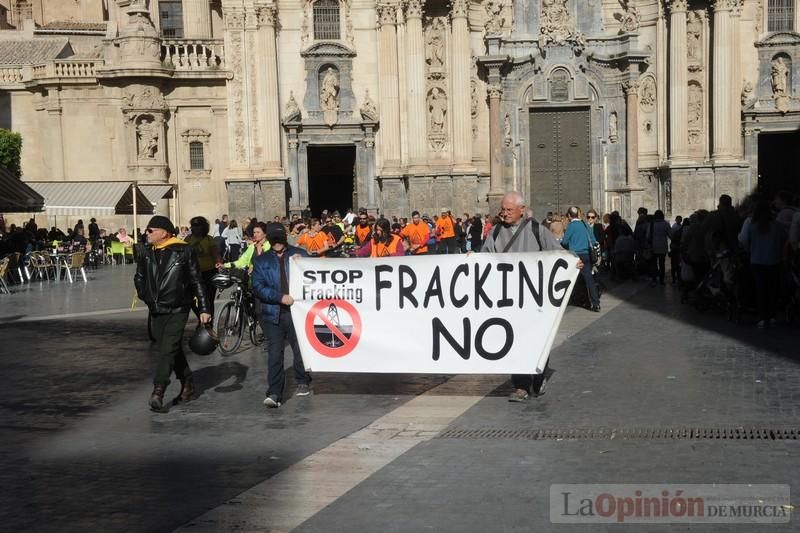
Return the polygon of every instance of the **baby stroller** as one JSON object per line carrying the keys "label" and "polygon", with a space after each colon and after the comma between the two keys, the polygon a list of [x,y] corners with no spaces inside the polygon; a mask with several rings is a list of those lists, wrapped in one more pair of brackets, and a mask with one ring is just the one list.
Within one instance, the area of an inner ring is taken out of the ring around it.
{"label": "baby stroller", "polygon": [[729,320],[738,322],[741,314],[741,303],[744,299],[741,293],[740,264],[736,257],[728,250],[722,250],[715,255],[712,265],[704,278],[700,280],[695,290],[695,307],[701,311],[716,309],[726,312]]}

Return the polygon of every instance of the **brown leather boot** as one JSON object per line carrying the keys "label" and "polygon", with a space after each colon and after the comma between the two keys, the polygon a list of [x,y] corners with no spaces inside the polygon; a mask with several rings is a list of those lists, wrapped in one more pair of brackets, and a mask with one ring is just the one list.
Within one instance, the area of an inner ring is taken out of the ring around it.
{"label": "brown leather boot", "polygon": [[180,393],[172,401],[173,405],[177,405],[191,401],[193,398],[194,389],[193,384],[193,379],[191,375],[181,380],[182,388]]}
{"label": "brown leather boot", "polygon": [[161,411],[163,408],[163,399],[165,388],[163,385],[155,385],[149,401],[149,405],[152,411]]}

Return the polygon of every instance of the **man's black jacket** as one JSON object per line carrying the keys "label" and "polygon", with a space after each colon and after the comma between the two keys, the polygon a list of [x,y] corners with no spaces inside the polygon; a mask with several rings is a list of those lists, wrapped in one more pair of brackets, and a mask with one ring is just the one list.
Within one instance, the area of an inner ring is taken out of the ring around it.
{"label": "man's black jacket", "polygon": [[175,243],[160,249],[155,249],[151,246],[147,246],[145,253],[140,256],[134,281],[138,297],[147,304],[153,314],[165,314],[189,311],[194,298],[197,298],[199,312],[209,313],[208,301],[203,285],[198,263],[193,248],[185,243]]}

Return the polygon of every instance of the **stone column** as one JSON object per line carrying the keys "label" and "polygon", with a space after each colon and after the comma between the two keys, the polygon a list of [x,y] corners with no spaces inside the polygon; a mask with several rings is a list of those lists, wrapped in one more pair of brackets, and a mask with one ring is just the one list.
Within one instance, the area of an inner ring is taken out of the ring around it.
{"label": "stone column", "polygon": [[500,102],[502,94],[502,90],[499,84],[487,85],[489,105],[490,124],[489,128],[490,138],[490,182],[489,193],[490,213],[498,213],[500,201],[503,195],[502,174],[502,146],[503,140],[501,134],[501,127],[500,123],[501,107]]}
{"label": "stone column", "polygon": [[687,0],[670,0],[670,26],[669,31],[670,53],[669,108],[670,128],[670,156],[672,160],[684,159],[688,158],[688,100],[687,47],[687,21],[686,17],[687,7]]}
{"label": "stone column", "polygon": [[257,8],[258,34],[259,44],[263,53],[260,63],[264,71],[262,76],[263,86],[258,96],[260,103],[260,111],[264,133],[264,165],[268,173],[275,176],[281,176],[283,172],[281,162],[281,125],[279,105],[278,72],[275,25],[276,15],[276,10],[274,6],[261,6]]}
{"label": "stone column", "polygon": [[425,65],[424,40],[421,20],[423,4],[421,0],[409,0],[406,7],[406,32],[407,52],[406,63],[407,67],[408,101],[408,129],[409,165],[411,171],[418,171],[425,168],[427,156],[426,135],[425,84]]}
{"label": "stone column", "polygon": [[400,174],[401,161],[399,127],[398,65],[396,33],[396,19],[395,6],[390,4],[381,4],[377,6],[380,26],[379,78],[380,82],[380,99],[381,143],[383,159],[383,174]]}
{"label": "stone column", "polygon": [[722,159],[730,159],[733,153],[731,142],[731,93],[736,93],[734,88],[738,86],[732,79],[734,58],[731,53],[733,46],[732,40],[733,36],[731,14],[732,4],[731,0],[716,0],[713,5],[713,84],[713,110],[712,121],[713,135],[712,156],[715,160]]}
{"label": "stone column", "polygon": [[[741,95],[739,91],[731,90],[728,93],[731,120],[730,139],[731,154],[733,159],[742,160],[742,144]],[[742,80],[742,66],[739,60],[742,48],[741,45],[741,28],[740,19],[743,6],[739,3],[733,13],[732,22],[732,36],[731,40],[732,46],[730,53],[732,68],[732,74],[730,78],[732,81],[732,87],[738,87]]]}
{"label": "stone column", "polygon": [[451,87],[452,93],[450,100],[451,104],[453,154],[454,172],[473,172],[472,159],[471,114],[471,50],[467,17],[468,5],[466,0],[453,0],[451,13],[452,23],[452,57],[451,61],[452,69]]}
{"label": "stone column", "polygon": [[211,38],[211,21],[210,0],[182,0],[183,12],[184,37],[188,39],[207,39]]}
{"label": "stone column", "polygon": [[299,146],[299,142],[296,129],[292,129],[289,134],[288,143],[288,158],[287,165],[290,178],[290,201],[289,208],[290,214],[301,214],[302,210],[304,206],[300,204],[300,187],[299,166],[298,161],[299,155],[298,150]]}
{"label": "stone column", "polygon": [[623,84],[623,90],[626,96],[626,162],[627,184],[628,188],[635,188],[639,186],[638,179],[639,172],[638,161],[638,90],[639,84],[635,81],[630,81]]}

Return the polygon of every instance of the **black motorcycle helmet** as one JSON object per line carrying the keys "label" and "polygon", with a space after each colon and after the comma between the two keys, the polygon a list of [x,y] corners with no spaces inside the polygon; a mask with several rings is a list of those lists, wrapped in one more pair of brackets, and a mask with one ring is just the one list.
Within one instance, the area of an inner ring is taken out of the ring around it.
{"label": "black motorcycle helmet", "polygon": [[189,348],[198,355],[205,356],[211,354],[217,347],[219,343],[218,337],[211,328],[210,326],[199,325],[192,336],[189,341]]}

